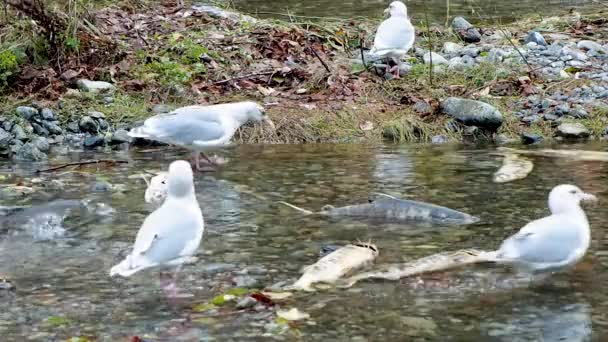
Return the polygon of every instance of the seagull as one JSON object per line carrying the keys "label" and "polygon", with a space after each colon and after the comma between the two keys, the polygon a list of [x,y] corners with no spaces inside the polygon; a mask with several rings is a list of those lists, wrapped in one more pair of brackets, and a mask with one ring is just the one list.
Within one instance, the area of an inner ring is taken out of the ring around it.
{"label": "seagull", "polygon": [[110,277],[117,275],[124,277],[129,277],[135,273],[148,268],[160,266],[178,266],[167,288],[175,294],[175,279],[183,263],[196,261],[193,255],[199,247],[204,231],[204,223],[203,216],[196,198],[193,177],[193,172],[189,163],[181,159],[170,164],[168,177],[168,194],[163,204],[146,218],[138,232],[132,251],[123,261],[111,268]]}
{"label": "seagull", "polygon": [[590,228],[586,215],[580,205],[580,201],[596,201],[597,199],[594,195],[586,193],[576,186],[568,184],[562,184],[553,188],[549,195],[548,203],[551,215],[528,223],[515,234],[505,240],[497,251],[487,253],[487,260],[499,263],[512,265],[517,269],[531,273],[543,273],[559,271],[574,265],[584,256],[590,244]]}
{"label": "seagull", "polygon": [[274,129],[274,123],[268,118],[263,107],[252,101],[238,102],[204,106],[196,105],[178,108],[172,112],[153,116],[145,120],[142,126],[132,128],[128,134],[132,137],[141,138],[187,147],[193,150],[194,166],[197,170],[201,170],[200,157],[210,164],[215,164],[201,151],[217,148],[228,144],[238,128],[247,122],[265,122]]}
{"label": "seagull", "polygon": [[413,46],[415,38],[415,30],[407,15],[407,7],[402,1],[393,1],[383,13],[389,13],[389,18],[383,21],[378,28],[375,37],[373,46],[369,54],[375,58],[386,58],[387,62],[386,73],[394,72],[394,78],[400,78],[398,65],[389,70],[389,59],[394,58],[399,59],[409,51]]}

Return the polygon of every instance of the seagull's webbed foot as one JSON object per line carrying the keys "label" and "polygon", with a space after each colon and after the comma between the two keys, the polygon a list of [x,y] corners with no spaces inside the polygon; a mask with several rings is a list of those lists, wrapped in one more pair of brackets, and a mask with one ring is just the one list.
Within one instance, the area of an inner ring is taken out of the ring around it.
{"label": "seagull's webbed foot", "polygon": [[393,75],[395,80],[396,79],[399,79],[400,77],[399,65],[395,65],[397,66],[392,67],[390,71]]}

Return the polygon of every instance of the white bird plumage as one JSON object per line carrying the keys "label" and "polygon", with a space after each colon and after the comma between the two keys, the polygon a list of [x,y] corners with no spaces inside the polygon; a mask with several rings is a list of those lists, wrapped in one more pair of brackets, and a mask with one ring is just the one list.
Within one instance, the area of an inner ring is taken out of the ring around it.
{"label": "white bird plumage", "polygon": [[574,265],[585,255],[590,243],[590,228],[586,215],[580,205],[580,201],[593,201],[597,200],[596,196],[584,192],[574,185],[564,184],[556,186],[550,193],[548,203],[551,215],[528,223],[515,234],[505,240],[497,251],[488,253],[487,259],[498,263],[509,264],[521,270],[529,272],[549,272],[558,271]]}
{"label": "white bird plumage", "polygon": [[[370,51],[369,55],[371,58],[378,59],[387,58],[385,59],[396,58],[398,63],[400,58],[408,52],[413,46],[415,39],[415,30],[407,15],[407,7],[402,1],[393,1],[385,12],[389,12],[390,17],[383,21],[377,29],[373,46]],[[387,60],[387,73],[396,69],[395,78],[399,78],[399,74],[398,65],[392,69],[389,69]]]}
{"label": "white bird plumage", "polygon": [[[199,157],[202,151],[217,148],[228,144],[238,128],[249,121],[257,122],[264,121],[274,129],[274,124],[267,116],[263,107],[253,101],[243,101],[245,102],[229,103],[205,106],[196,105],[179,108],[169,113],[155,115],[145,120],[142,126],[133,128],[128,134],[132,137],[143,138],[186,147],[195,151],[195,167],[200,170]],[[208,163],[212,163],[203,153],[203,157]]]}
{"label": "white bird plumage", "polygon": [[138,232],[132,251],[123,261],[111,268],[110,276],[118,275],[127,277],[139,271],[156,266],[178,266],[185,262],[192,260],[194,255],[200,244],[204,230],[204,223],[203,216],[196,198],[192,170],[189,163],[181,159],[172,163],[169,168],[168,182],[168,194],[163,204],[146,218]]}

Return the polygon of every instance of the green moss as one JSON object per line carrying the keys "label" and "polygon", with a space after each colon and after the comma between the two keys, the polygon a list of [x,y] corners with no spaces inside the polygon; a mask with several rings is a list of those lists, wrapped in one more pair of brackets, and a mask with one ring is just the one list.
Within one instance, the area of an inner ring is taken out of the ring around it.
{"label": "green moss", "polygon": [[251,291],[250,290],[243,288],[233,288],[226,291],[226,294],[237,296],[242,296],[247,294]]}
{"label": "green moss", "polygon": [[69,324],[69,320],[64,317],[58,316],[49,316],[45,321],[46,324],[57,327],[67,325]]}

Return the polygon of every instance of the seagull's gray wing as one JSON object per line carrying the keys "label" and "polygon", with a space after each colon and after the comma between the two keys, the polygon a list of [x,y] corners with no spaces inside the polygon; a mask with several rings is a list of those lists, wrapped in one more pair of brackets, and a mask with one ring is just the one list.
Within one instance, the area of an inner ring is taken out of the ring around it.
{"label": "seagull's gray wing", "polygon": [[390,17],[381,23],[377,30],[374,42],[374,50],[399,49],[408,49],[412,47],[415,37],[415,30],[406,17]]}
{"label": "seagull's gray wing", "polygon": [[504,241],[499,250],[497,256],[498,258],[513,259],[529,263],[559,263],[567,260],[574,251],[580,247],[582,239],[580,232],[580,224],[570,219],[564,215],[552,215],[529,223],[518,232]]}
{"label": "seagull's gray wing", "polygon": [[149,118],[144,123],[144,125],[133,129],[134,136],[139,134],[165,142],[181,145],[189,145],[196,141],[203,141],[201,142],[213,141],[221,138],[227,133],[226,129],[222,125],[220,120],[207,116],[199,117],[193,113],[175,113],[171,115],[162,115]]}

